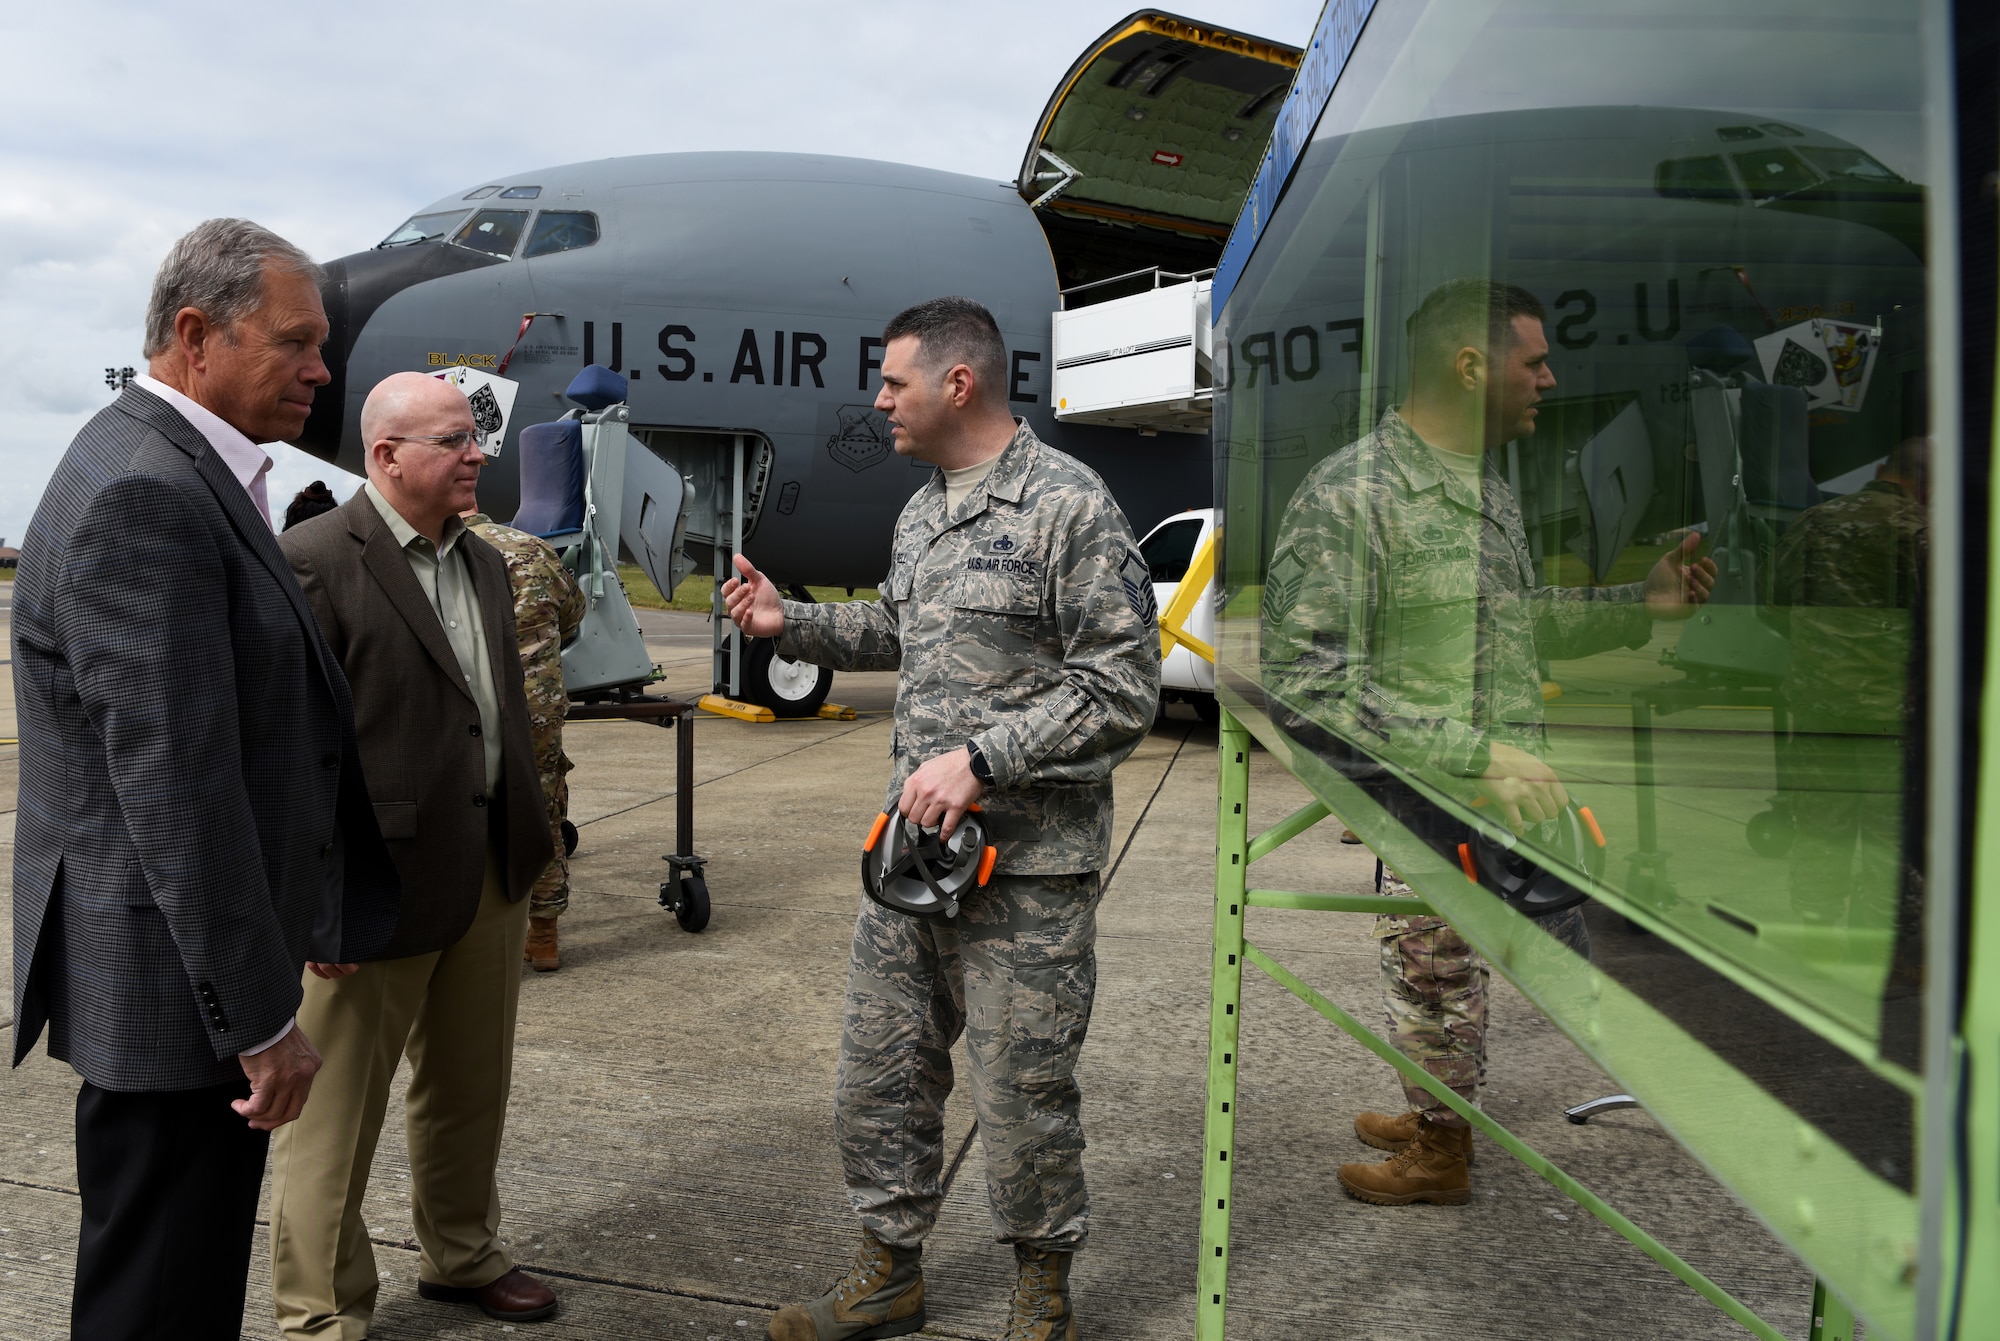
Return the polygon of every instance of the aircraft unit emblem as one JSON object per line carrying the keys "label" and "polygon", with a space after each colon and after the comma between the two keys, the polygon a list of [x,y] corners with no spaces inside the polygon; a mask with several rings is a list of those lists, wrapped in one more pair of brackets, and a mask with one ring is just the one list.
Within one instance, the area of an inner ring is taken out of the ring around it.
{"label": "aircraft unit emblem", "polygon": [[869,406],[845,405],[839,407],[837,427],[827,441],[828,452],[834,461],[851,471],[858,473],[879,464],[889,456],[892,450],[884,416]]}
{"label": "aircraft unit emblem", "polygon": [[474,420],[476,430],[482,438],[490,437],[504,426],[504,415],[490,386],[480,385],[467,398]]}

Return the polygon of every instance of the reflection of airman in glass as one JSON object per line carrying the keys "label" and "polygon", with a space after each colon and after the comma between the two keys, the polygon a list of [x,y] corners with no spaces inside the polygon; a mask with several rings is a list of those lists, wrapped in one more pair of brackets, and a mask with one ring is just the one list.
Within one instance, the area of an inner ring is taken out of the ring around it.
{"label": "reflection of airman in glass", "polygon": [[1781,780],[1794,824],[1790,887],[1793,908],[1807,924],[1892,930],[1902,877],[1901,745],[1912,682],[1913,620],[1923,604],[1928,553],[1929,443],[1914,437],[1899,444],[1862,490],[1817,505],[1796,518],[1777,549],[1775,601],[1790,628],[1790,664],[1784,687],[1794,727]]}
{"label": "reflection of airman in glass", "polygon": [[[1684,617],[1708,592],[1714,565],[1686,563],[1697,537],[1663,557],[1643,582],[1609,588],[1556,588],[1540,584],[1515,499],[1485,453],[1535,432],[1538,401],[1553,385],[1541,303],[1518,287],[1482,280],[1455,280],[1434,289],[1411,319],[1412,379],[1408,398],[1370,434],[1323,461],[1301,484],[1281,525],[1266,586],[1264,651],[1267,686],[1280,710],[1414,773],[1473,789],[1518,831],[1558,816],[1569,800],[1562,783],[1546,762],[1539,658],[1567,659],[1648,641],[1653,619]],[[1391,1040],[1434,1075],[1475,1103],[1483,1074],[1487,971],[1483,959],[1442,918],[1410,916],[1378,919]],[[1349,1193],[1380,1204],[1468,1201],[1471,1133],[1464,1120],[1417,1085],[1405,1084],[1412,1111],[1395,1118],[1363,1113],[1355,1127],[1363,1142],[1398,1153],[1383,1164],[1349,1164],[1339,1171]]]}

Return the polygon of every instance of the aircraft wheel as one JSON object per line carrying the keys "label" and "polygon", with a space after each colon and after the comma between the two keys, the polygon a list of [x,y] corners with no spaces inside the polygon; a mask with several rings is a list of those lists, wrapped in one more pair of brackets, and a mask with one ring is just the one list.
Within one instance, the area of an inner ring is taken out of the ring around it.
{"label": "aircraft wheel", "polygon": [[1793,844],[1794,832],[1789,815],[1773,810],[1767,810],[1752,817],[1746,824],[1746,839],[1754,852],[1763,857],[1780,858],[1787,854]]}
{"label": "aircraft wheel", "polygon": [[1188,699],[1198,718],[1203,724],[1214,725],[1219,723],[1221,712],[1218,700],[1213,693],[1197,693],[1188,694]]}
{"label": "aircraft wheel", "polygon": [[815,716],[831,690],[832,674],[831,669],[782,657],[776,652],[775,639],[753,639],[746,651],[742,693],[750,702],[768,708],[779,718],[805,718]]}
{"label": "aircraft wheel", "polygon": [[565,856],[573,855],[577,848],[579,841],[579,835],[575,825],[566,818],[560,821],[560,832]]}
{"label": "aircraft wheel", "polygon": [[682,877],[670,906],[678,925],[685,931],[691,933],[700,933],[709,922],[711,907],[705,881],[701,876],[687,875]]}

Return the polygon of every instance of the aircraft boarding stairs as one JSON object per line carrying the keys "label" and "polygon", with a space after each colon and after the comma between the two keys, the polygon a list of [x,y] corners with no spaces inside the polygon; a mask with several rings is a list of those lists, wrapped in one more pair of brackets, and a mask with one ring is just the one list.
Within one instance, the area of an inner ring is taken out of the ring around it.
{"label": "aircraft boarding stairs", "polygon": [[[1209,431],[1213,387],[1210,298],[1213,270],[1181,275],[1152,268],[1062,290],[1062,309],[1053,314],[1053,398],[1058,421],[1131,428],[1148,435],[1163,431],[1200,433]],[[1093,292],[1114,286],[1148,284],[1139,292],[1101,301],[1090,301]]]}

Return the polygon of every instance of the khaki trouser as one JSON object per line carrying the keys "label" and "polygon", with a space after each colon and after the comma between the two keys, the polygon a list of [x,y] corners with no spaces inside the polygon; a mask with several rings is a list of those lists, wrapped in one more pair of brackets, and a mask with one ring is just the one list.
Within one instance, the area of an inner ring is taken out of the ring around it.
{"label": "khaki trouser", "polygon": [[271,1258],[277,1321],[286,1337],[357,1341],[368,1334],[379,1282],[361,1206],[396,1067],[406,1050],[413,1068],[405,1105],[411,1203],[424,1281],[477,1288],[508,1272],[513,1264],[497,1236],[501,1215],[495,1172],[508,1100],[528,901],[506,901],[501,866],[489,857],[479,911],[465,936],[444,951],[366,964],[346,979],[324,980],[308,973],[297,1023],[325,1058],[301,1117],[276,1132],[272,1148]]}

